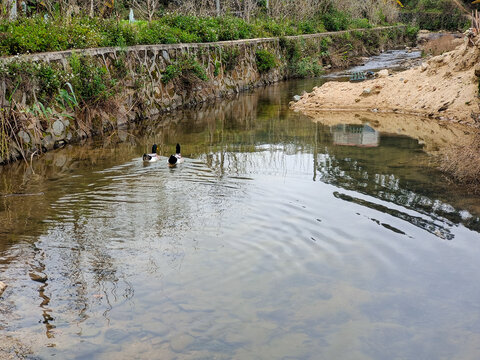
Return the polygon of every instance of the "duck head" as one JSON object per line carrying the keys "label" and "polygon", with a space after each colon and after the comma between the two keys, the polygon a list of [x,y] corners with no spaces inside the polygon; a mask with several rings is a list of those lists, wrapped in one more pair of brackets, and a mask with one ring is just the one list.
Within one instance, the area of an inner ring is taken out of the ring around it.
{"label": "duck head", "polygon": [[175,165],[177,162],[177,157],[173,156],[175,155],[170,155],[169,160],[168,158],[168,163],[171,165]]}

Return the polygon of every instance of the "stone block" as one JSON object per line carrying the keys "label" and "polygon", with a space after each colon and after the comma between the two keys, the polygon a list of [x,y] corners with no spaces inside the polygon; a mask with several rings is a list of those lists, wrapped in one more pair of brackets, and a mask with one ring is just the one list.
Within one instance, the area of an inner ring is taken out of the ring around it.
{"label": "stone block", "polygon": [[17,134],[18,138],[25,144],[26,144],[30,143],[31,139],[30,134],[23,130],[20,130]]}
{"label": "stone block", "polygon": [[53,123],[52,127],[53,133],[57,136],[58,136],[62,135],[65,130],[65,126],[63,122],[61,120],[57,120]]}

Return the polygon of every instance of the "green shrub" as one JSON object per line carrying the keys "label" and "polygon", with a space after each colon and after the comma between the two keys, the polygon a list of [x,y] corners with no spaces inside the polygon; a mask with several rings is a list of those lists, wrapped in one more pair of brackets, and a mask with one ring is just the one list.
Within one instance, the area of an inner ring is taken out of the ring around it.
{"label": "green shrub", "polygon": [[223,18],[219,18],[218,23],[218,39],[221,41],[230,40],[245,39],[253,37],[255,33],[253,25],[246,22],[239,18],[227,16]]}
{"label": "green shrub", "polygon": [[419,31],[419,27],[418,26],[414,26],[408,25],[406,27],[405,33],[408,38],[412,40],[415,40]]}
{"label": "green shrub", "polygon": [[292,76],[304,78],[309,77],[316,77],[322,75],[324,71],[319,58],[317,57],[305,57],[295,62],[291,68]]}
{"label": "green shrub", "polygon": [[320,51],[322,56],[328,54],[330,46],[332,45],[333,41],[333,39],[330,36],[322,37],[322,38],[320,42]]}
{"label": "green shrub", "polygon": [[191,71],[195,76],[204,81],[208,81],[208,75],[207,77],[206,69],[198,62],[194,60],[190,60],[189,65],[185,66],[184,65],[183,71]]}
{"label": "green shrub", "polygon": [[361,19],[352,19],[350,26],[352,28],[371,28],[374,27],[370,24],[368,19],[364,18],[359,18]]}
{"label": "green shrub", "polygon": [[257,50],[256,51],[256,64],[258,69],[260,73],[264,73],[276,67],[276,62],[275,55],[267,50],[263,49],[259,49]]}
{"label": "green shrub", "polygon": [[176,78],[182,77],[183,82],[192,82],[191,75],[199,79],[207,82],[208,78],[205,68],[198,62],[192,57],[186,57],[179,60],[167,66],[165,70],[162,73],[162,77],[161,79],[162,83],[166,84]]}
{"label": "green shrub", "polygon": [[161,79],[162,83],[167,84],[167,83],[181,75],[182,71],[182,70],[178,64],[171,64],[166,67],[166,68],[162,73],[162,77]]}
{"label": "green shrub", "polygon": [[328,31],[335,31],[346,30],[348,27],[350,22],[350,18],[347,13],[332,9],[330,12],[323,15],[322,20],[325,27]]}
{"label": "green shrub", "polygon": [[284,50],[286,54],[286,58],[289,63],[294,62],[300,58],[301,54],[301,49],[300,45],[298,41],[284,38],[280,38],[279,43],[280,47]]}
{"label": "green shrub", "polygon": [[48,63],[40,63],[35,74],[38,80],[39,89],[40,89],[39,95],[39,99],[44,102],[50,100],[58,91],[61,86],[63,81],[63,77],[60,71],[54,68]]}
{"label": "green shrub", "polygon": [[86,56],[78,56],[77,54],[73,53],[69,59],[69,64],[71,69],[72,77],[70,82],[73,86],[74,92],[85,103],[91,103],[101,101],[106,99],[113,94],[113,86],[115,85],[115,81],[109,78],[107,69],[103,66],[96,65],[94,59]]}
{"label": "green shrub", "polygon": [[[349,26],[350,18],[346,13],[335,10],[331,10],[320,18],[314,17],[297,22],[287,19],[278,20],[266,17],[256,18],[249,23],[240,18],[231,16],[215,17],[203,17],[188,15],[167,15],[151,22],[139,21],[132,24],[122,20],[81,17],[72,17],[68,22],[60,16],[52,20],[47,21],[42,17],[36,16],[15,21],[0,20],[0,55],[12,55],[31,52],[40,52],[106,46],[128,46],[140,44],[211,42],[222,40],[231,40],[261,37],[286,36],[322,32],[326,29],[331,31],[345,29]],[[369,27],[368,21],[364,19],[357,19],[352,24],[357,27]]]}
{"label": "green shrub", "polygon": [[139,23],[138,27],[131,24],[112,20],[105,20],[97,24],[92,24],[92,26],[96,26],[99,30],[101,37],[102,37],[101,42],[102,46],[131,46],[137,44],[139,35],[138,30],[143,26]]}

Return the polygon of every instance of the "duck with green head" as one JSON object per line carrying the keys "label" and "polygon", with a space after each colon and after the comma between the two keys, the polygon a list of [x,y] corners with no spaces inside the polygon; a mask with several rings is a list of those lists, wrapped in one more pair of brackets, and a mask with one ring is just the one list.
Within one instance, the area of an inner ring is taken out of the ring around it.
{"label": "duck with green head", "polygon": [[171,167],[177,166],[176,165],[184,162],[184,160],[181,155],[181,151],[180,144],[177,143],[176,146],[176,152],[174,156],[172,153],[168,159],[168,165]]}
{"label": "duck with green head", "polygon": [[143,161],[146,162],[155,162],[159,160],[159,157],[157,153],[157,144],[153,144],[152,148],[152,152],[147,154],[148,153],[143,154]]}

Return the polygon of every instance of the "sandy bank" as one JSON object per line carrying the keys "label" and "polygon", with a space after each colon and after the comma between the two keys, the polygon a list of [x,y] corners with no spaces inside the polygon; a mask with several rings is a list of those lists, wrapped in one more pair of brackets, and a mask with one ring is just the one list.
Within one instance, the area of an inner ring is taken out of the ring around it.
{"label": "sandy bank", "polygon": [[385,76],[386,70],[382,71],[383,76],[359,83],[341,82],[330,82],[315,88],[310,94],[304,94],[298,102],[292,104],[292,108],[308,115],[315,119],[320,113],[335,111],[366,111],[410,114],[433,117],[478,126],[479,101],[477,96],[479,79],[475,74],[475,65],[480,61],[480,41],[478,37],[471,39],[466,37],[462,45],[450,52],[434,57],[414,68],[393,75]]}

